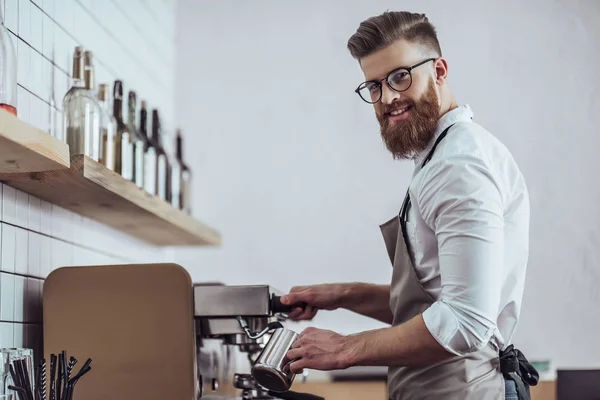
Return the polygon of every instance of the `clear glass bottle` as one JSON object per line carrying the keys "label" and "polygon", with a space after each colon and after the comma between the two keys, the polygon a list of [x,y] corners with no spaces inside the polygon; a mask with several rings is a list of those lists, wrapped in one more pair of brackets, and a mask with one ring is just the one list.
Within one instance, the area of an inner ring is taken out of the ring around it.
{"label": "clear glass bottle", "polygon": [[190,168],[186,164],[183,159],[183,138],[179,129],[176,140],[176,156],[181,168],[180,193],[180,208],[189,215],[192,213],[191,208],[191,196],[192,174]]}
{"label": "clear glass bottle", "polygon": [[152,136],[156,145],[157,157],[157,171],[156,175],[157,179],[156,192],[158,197],[163,200],[167,201],[167,179],[168,163],[167,156],[162,145],[161,136],[161,130],[159,114],[157,109],[153,109],[152,120]]}
{"label": "clear glass bottle", "polygon": [[[82,48],[79,46],[75,48],[73,56],[73,85],[65,95],[63,99],[63,125],[65,132],[64,137],[66,142],[69,146],[71,155],[78,154],[83,154],[98,160],[99,138],[99,129],[100,107],[97,101],[91,92],[86,88],[86,84],[83,80],[84,72],[84,57]],[[88,86],[92,85],[93,71],[86,74],[89,81]]]}
{"label": "clear glass bottle", "polygon": [[131,140],[133,155],[133,180],[140,188],[144,187],[143,181],[144,179],[144,150],[146,145],[144,136],[139,131],[136,126],[137,122],[136,114],[137,102],[137,97],[135,91],[129,91],[128,98],[128,123],[130,131],[132,135]]}
{"label": "clear glass bottle", "polygon": [[[48,133],[59,140],[64,141],[63,133],[59,126],[59,120],[57,117],[57,107],[55,87],[56,83],[56,76],[60,71],[59,69],[53,67],[51,69],[50,86],[49,84],[50,93],[48,121]],[[55,51],[53,48],[52,53],[52,61],[54,64],[55,58]]]}
{"label": "clear glass bottle", "polygon": [[121,175],[126,179],[133,180],[133,149],[131,145],[131,135],[128,127],[123,120],[123,82],[117,79],[114,84],[113,93],[113,115],[116,121],[115,150],[115,171]]}
{"label": "clear glass bottle", "polygon": [[156,153],[157,146],[152,136],[148,134],[147,125],[148,125],[147,110],[147,104],[145,100],[141,100],[140,121],[140,133],[146,138],[144,152],[144,187],[145,191],[152,195],[156,195],[157,183],[156,175],[157,171],[157,151]]}
{"label": "clear glass bottle", "polygon": [[100,162],[108,168],[115,171],[115,145],[116,125],[116,121],[111,112],[109,102],[109,86],[106,84],[99,84],[98,95],[101,108],[102,108],[101,127],[101,139]]}
{"label": "clear glass bottle", "polygon": [[4,19],[2,10],[0,10],[0,83],[0,109],[6,110],[17,117],[17,59],[14,45],[13,45],[10,34],[4,24]]}
{"label": "clear glass bottle", "polygon": [[85,87],[93,101],[90,111],[91,125],[89,135],[85,137],[85,154],[89,157],[96,161],[100,161],[101,139],[101,130],[102,108],[98,100],[95,83],[95,73],[93,63],[93,53],[90,51],[84,51],[84,79]]}

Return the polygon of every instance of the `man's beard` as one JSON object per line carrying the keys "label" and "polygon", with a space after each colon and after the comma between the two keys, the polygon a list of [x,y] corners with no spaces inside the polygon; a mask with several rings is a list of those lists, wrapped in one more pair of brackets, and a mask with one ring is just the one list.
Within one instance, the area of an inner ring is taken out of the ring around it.
{"label": "man's beard", "polygon": [[[392,154],[395,159],[404,159],[411,158],[415,155],[425,150],[432,139],[440,116],[440,107],[433,80],[431,80],[427,90],[417,102],[402,102],[399,104],[391,104],[384,107],[382,115],[377,115],[381,128],[381,135],[387,148]],[[400,108],[406,105],[410,105],[409,116],[407,120],[392,122],[385,115],[388,111]]]}

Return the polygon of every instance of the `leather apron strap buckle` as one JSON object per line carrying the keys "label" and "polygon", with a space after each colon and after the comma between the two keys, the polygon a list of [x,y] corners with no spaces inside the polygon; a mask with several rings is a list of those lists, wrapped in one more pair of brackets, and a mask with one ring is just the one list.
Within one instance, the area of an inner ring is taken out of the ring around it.
{"label": "leather apron strap buckle", "polygon": [[500,365],[501,371],[505,378],[515,382],[517,389],[519,400],[530,400],[530,395],[529,386],[533,386],[537,385],[539,379],[539,375],[537,371],[520,350],[515,349],[513,345],[509,345],[508,347],[500,352]]}

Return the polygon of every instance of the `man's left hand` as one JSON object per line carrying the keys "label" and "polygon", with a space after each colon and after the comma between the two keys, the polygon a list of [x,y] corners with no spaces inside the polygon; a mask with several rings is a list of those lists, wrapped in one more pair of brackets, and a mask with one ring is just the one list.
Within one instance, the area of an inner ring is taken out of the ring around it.
{"label": "man's left hand", "polygon": [[329,370],[346,369],[352,365],[352,356],[356,353],[358,344],[356,340],[352,337],[340,335],[332,331],[319,329],[310,327],[304,330],[288,351],[287,356],[290,360],[296,360],[289,365],[293,373],[301,373],[304,368],[327,371]]}

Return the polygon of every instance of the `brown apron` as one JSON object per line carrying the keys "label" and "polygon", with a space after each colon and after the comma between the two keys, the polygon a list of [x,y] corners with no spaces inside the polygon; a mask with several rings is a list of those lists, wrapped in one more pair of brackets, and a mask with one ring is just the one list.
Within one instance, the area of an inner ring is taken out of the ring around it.
{"label": "brown apron", "polygon": [[[437,364],[420,367],[390,367],[388,373],[388,391],[390,400],[444,399],[471,400],[503,400],[505,396],[504,379],[500,370],[499,351],[490,344],[481,349],[463,356],[454,356]],[[401,324],[425,311],[434,301],[421,285],[409,255],[407,245],[405,220],[410,202],[408,191],[400,214],[380,226],[388,253],[393,266],[390,301],[390,306],[393,316],[393,325]],[[445,136],[450,128],[449,126],[438,138],[430,152],[423,162],[422,167],[430,160],[437,145]]]}

